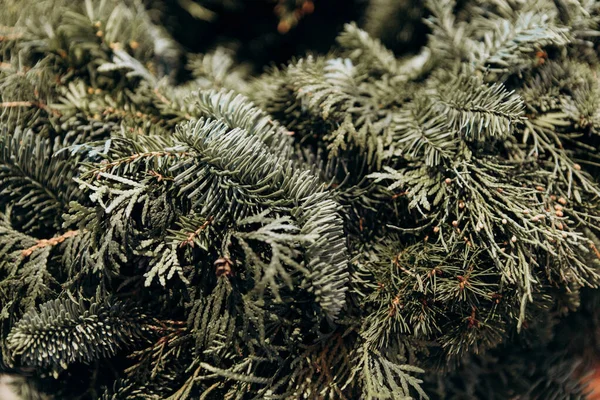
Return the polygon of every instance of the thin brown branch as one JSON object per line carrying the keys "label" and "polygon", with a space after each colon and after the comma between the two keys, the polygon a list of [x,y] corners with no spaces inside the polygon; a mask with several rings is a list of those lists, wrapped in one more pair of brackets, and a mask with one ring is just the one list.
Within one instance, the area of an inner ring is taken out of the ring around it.
{"label": "thin brown branch", "polygon": [[43,248],[50,246],[54,246],[63,242],[68,238],[73,237],[79,234],[79,230],[72,230],[68,231],[61,235],[50,239],[42,239],[38,240],[36,244],[27,249],[22,250],[21,254],[23,258],[30,256],[35,250]]}
{"label": "thin brown branch", "polygon": [[1,102],[0,105],[1,108],[25,107],[36,107],[41,109],[56,116],[61,116],[60,112],[56,110],[51,108],[45,104],[41,102],[25,101],[13,101],[11,102]]}
{"label": "thin brown branch", "polygon": [[20,39],[23,35],[19,33],[14,33],[16,34],[0,35],[0,41],[9,40],[15,40]]}
{"label": "thin brown branch", "polygon": [[213,216],[210,216],[197,230],[188,234],[188,238],[185,241],[181,242],[180,247],[184,247],[188,245],[192,247],[194,246],[194,239],[205,229],[210,225],[213,220]]}

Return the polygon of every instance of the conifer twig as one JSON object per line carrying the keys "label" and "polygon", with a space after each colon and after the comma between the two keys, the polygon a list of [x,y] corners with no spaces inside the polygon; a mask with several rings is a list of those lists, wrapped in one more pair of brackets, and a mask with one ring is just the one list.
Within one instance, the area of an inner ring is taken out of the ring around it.
{"label": "conifer twig", "polygon": [[56,116],[61,116],[61,113],[59,111],[52,108],[42,102],[38,101],[11,101],[7,102],[1,102],[0,105],[1,108],[27,107],[36,107],[53,114]]}
{"label": "conifer twig", "polygon": [[67,239],[75,236],[79,234],[79,230],[70,230],[59,236],[54,237],[50,239],[39,239],[36,244],[28,248],[21,251],[21,254],[23,258],[30,256],[35,250],[43,248],[50,246],[54,246],[59,244],[63,242]]}

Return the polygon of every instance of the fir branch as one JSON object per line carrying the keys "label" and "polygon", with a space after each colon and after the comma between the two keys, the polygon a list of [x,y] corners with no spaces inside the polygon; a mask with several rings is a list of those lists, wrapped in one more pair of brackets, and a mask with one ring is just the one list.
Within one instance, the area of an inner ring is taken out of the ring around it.
{"label": "fir branch", "polygon": [[482,40],[482,45],[474,51],[474,67],[481,69],[487,68],[495,72],[510,72],[521,71],[533,64],[532,56],[541,49],[548,46],[565,46],[569,41],[567,28],[553,26],[552,22],[547,14],[528,12],[530,13],[519,13],[518,17],[514,22],[499,19],[489,32],[484,33]]}
{"label": "fir branch", "polygon": [[58,299],[42,304],[38,310],[31,310],[14,326],[7,338],[9,348],[13,357],[18,358],[23,365],[47,368],[57,371],[67,368],[68,364],[78,361],[88,362],[113,355],[120,349],[132,345],[146,336],[142,323],[143,317],[139,315],[137,310],[125,311],[122,303],[109,300],[94,300],[89,305],[82,299],[76,301],[68,299]]}
{"label": "fir branch", "polygon": [[286,129],[264,112],[258,108],[246,97],[231,91],[222,90],[218,91],[211,90],[199,92],[199,96],[198,104],[200,111],[208,117],[221,120],[227,123],[230,128],[238,128],[243,129],[251,135],[255,135],[276,152],[288,153],[291,148],[292,139],[289,137],[294,134]]}
{"label": "fir branch", "polygon": [[145,80],[153,86],[156,86],[157,82],[157,78],[148,71],[140,62],[123,50],[114,50],[113,63],[105,63],[98,67],[98,72],[107,72],[122,69],[130,70],[124,75],[129,78],[138,77]]}
{"label": "fir branch", "polygon": [[38,300],[44,299],[51,294],[55,279],[48,270],[48,264],[51,256],[50,249],[38,246],[39,241],[13,228],[11,221],[11,210],[5,214],[1,214],[0,231],[0,244],[2,245],[0,253],[0,270],[3,274],[3,278],[0,282],[0,298],[4,304],[2,311],[8,314],[2,318],[15,318],[19,316],[22,310],[34,306]]}
{"label": "fir branch", "polygon": [[5,197],[0,202],[4,205],[10,205],[23,211],[24,215],[23,226],[26,230],[41,229],[41,225],[47,224],[44,228],[48,230],[48,225],[53,229],[58,229],[61,223],[61,215],[67,208],[69,201],[79,198],[80,193],[77,187],[71,180],[75,173],[75,169],[72,162],[63,155],[54,155],[53,143],[38,136],[32,131],[18,131],[11,135],[4,129],[0,136],[0,188]]}
{"label": "fir branch", "polygon": [[212,52],[205,54],[191,56],[188,62],[188,67],[195,79],[195,83],[203,90],[213,89],[218,90],[223,88],[233,90],[240,93],[245,93],[247,89],[248,84],[245,79],[249,72],[247,65],[239,64],[235,63],[233,52],[221,47]]}
{"label": "fir branch", "polygon": [[489,86],[484,84],[477,77],[469,77],[465,74],[462,74],[452,80],[436,93],[435,97],[438,102],[441,113],[448,115],[448,123],[454,130],[461,131],[467,140],[479,141],[489,137],[496,137],[503,138],[512,134],[514,125],[519,122],[523,113],[523,104],[521,99],[516,95],[508,91],[500,83]]}
{"label": "fir branch", "polygon": [[397,61],[393,53],[384,47],[379,40],[372,38],[365,32],[352,23],[344,25],[344,31],[337,38],[338,43],[348,51],[350,57],[354,60],[358,60],[374,70],[394,75],[398,73],[400,69]]}
{"label": "fir branch", "polygon": [[[345,282],[347,278],[345,252],[342,236],[342,227],[337,212],[338,206],[321,187],[319,181],[308,172],[295,168],[289,163],[280,164],[279,159],[271,154],[258,138],[237,129],[228,131],[224,125],[210,121],[199,120],[188,124],[178,131],[176,138],[190,150],[196,151],[203,163],[193,164],[185,160],[172,169],[182,170],[175,178],[175,183],[192,198],[200,194],[201,188],[211,185],[215,194],[222,192],[219,200],[205,203],[200,213],[212,216],[217,222],[225,216],[223,209],[217,208],[226,199],[230,199],[229,212],[240,215],[248,215],[252,205],[248,200],[254,199],[252,203],[263,206],[286,206],[297,205],[292,212],[292,216],[299,221],[302,235],[318,235],[319,239],[306,248],[307,266],[311,272],[308,278],[320,304],[328,315],[333,317],[341,311],[344,303]],[[222,172],[218,175],[207,174],[207,167],[217,168]],[[217,176],[228,176],[235,180],[235,187]],[[245,204],[237,204],[236,198],[246,198]],[[243,208],[236,211],[235,206]]]}
{"label": "fir branch", "polygon": [[447,123],[448,116],[437,112],[435,105],[428,101],[416,99],[416,101],[406,106],[393,116],[392,126],[394,141],[390,151],[390,156],[403,157],[409,160],[418,160],[424,157],[426,165],[430,167],[442,164],[444,160],[450,159],[455,155],[458,148],[459,137],[453,127]]}
{"label": "fir branch", "polygon": [[289,68],[289,73],[297,88],[299,98],[303,100],[309,108],[326,119],[332,114],[339,112],[353,105],[359,94],[356,77],[357,72],[350,59],[335,59],[326,61],[309,58]]}

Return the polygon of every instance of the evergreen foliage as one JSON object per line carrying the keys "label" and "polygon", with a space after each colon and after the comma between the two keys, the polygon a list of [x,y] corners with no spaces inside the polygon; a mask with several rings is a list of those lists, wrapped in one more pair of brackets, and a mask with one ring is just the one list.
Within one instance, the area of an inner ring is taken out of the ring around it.
{"label": "evergreen foliage", "polygon": [[[307,54],[257,74],[257,65],[240,61],[233,46],[215,47],[197,55],[185,50],[158,21],[165,17],[161,2],[136,0],[68,1],[5,0],[0,18],[0,371],[14,375],[13,385],[25,398],[172,399],[572,399],[587,395],[583,373],[600,353],[596,339],[600,277],[600,87],[598,82],[600,5],[589,0],[483,0],[370,1],[360,22],[344,25],[331,52]],[[280,1],[276,9],[279,35],[288,33],[323,2]],[[244,8],[243,1],[180,1],[179,5],[199,21],[219,20],[219,10]],[[416,38],[426,31],[424,44]]]}
{"label": "evergreen foliage", "polygon": [[114,355],[125,344],[131,344],[144,337],[135,310],[125,312],[123,304],[117,303],[111,304],[110,299],[105,299],[102,303],[96,302],[87,307],[83,300],[76,302],[70,299],[57,299],[40,305],[40,310],[29,310],[13,328],[7,338],[7,344],[11,355],[19,358],[22,365],[44,368],[67,368],[68,364],[78,361],[89,361]]}

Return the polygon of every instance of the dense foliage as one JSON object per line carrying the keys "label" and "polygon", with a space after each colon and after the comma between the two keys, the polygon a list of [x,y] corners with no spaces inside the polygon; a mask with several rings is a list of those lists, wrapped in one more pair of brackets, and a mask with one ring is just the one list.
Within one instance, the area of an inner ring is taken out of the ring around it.
{"label": "dense foliage", "polygon": [[[14,383],[25,398],[176,399],[473,399],[572,399],[586,395],[584,373],[600,348],[596,340],[600,277],[600,101],[599,68],[600,4],[592,0],[430,0],[423,2],[373,0],[366,6],[361,24],[346,23],[330,53],[308,54],[255,75],[263,60],[236,60],[236,46],[218,46],[195,55],[172,38],[173,25],[160,25],[168,11],[160,1],[108,0],[4,0],[0,20],[0,371],[18,376]],[[286,35],[324,1],[278,1],[272,35]],[[217,21],[221,11],[244,8],[243,2],[182,1],[178,4],[198,20]]]}

